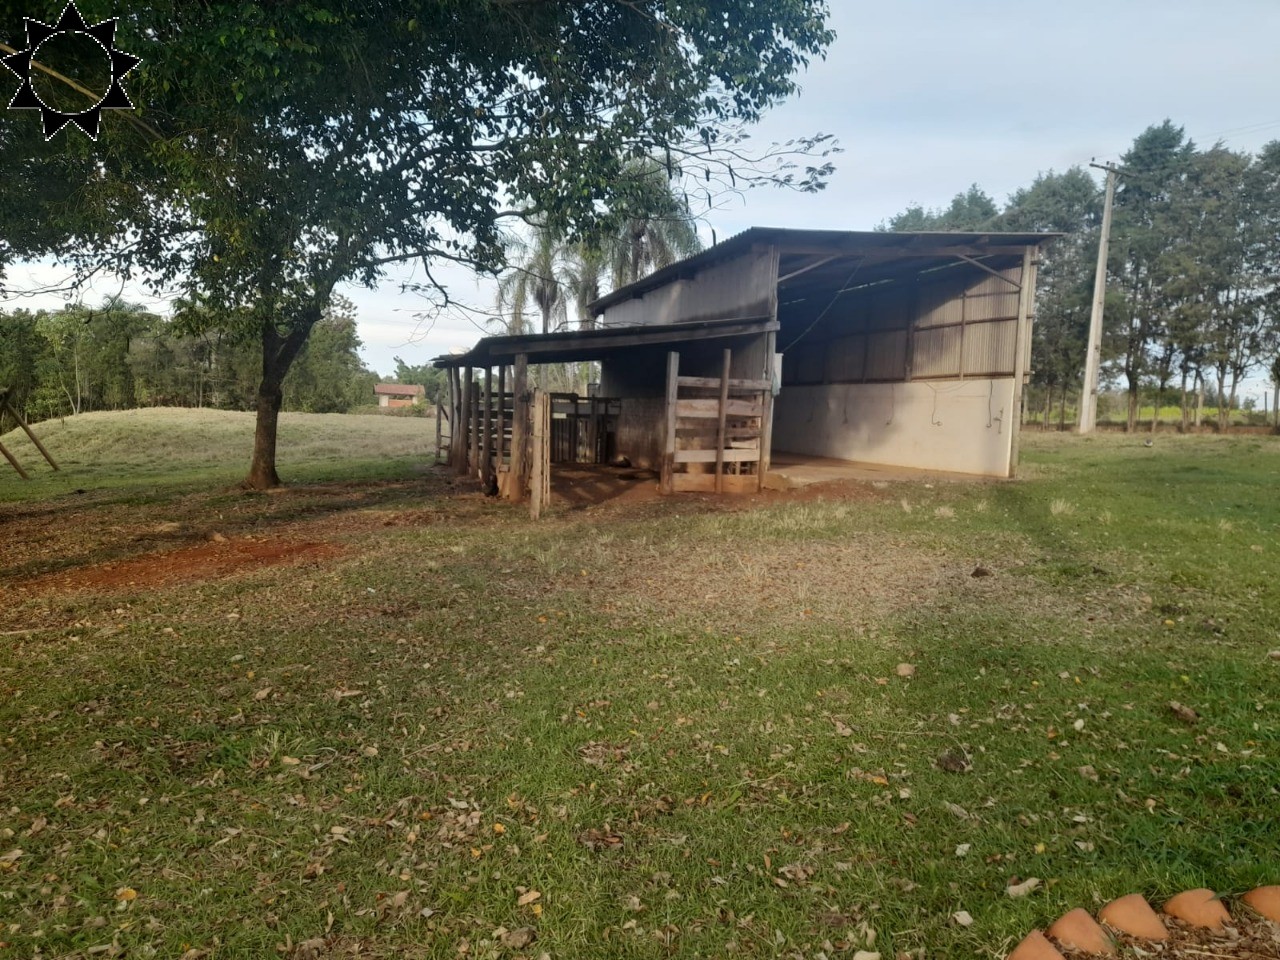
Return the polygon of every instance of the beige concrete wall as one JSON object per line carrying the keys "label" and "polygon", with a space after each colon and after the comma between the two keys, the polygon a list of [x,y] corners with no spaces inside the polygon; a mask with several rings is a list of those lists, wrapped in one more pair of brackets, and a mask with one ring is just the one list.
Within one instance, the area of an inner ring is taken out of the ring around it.
{"label": "beige concrete wall", "polygon": [[1011,448],[1011,430],[1015,428],[1012,378],[873,384],[834,384],[810,386],[785,386],[776,400],[773,436],[773,451],[925,469],[1001,477],[1008,476]]}

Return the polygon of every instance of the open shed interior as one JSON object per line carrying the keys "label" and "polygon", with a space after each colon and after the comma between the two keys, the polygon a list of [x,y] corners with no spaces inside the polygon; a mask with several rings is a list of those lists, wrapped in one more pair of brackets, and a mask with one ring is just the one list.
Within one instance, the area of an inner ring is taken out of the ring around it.
{"label": "open shed interior", "polygon": [[[437,365],[462,373],[499,370],[498,395],[504,395],[507,365],[595,361],[601,374],[591,401],[605,403],[611,416],[595,424],[590,442],[573,441],[557,449],[587,451],[599,461],[619,456],[635,467],[662,471],[664,489],[758,489],[774,455],[990,476],[1010,476],[1016,466],[1021,388],[1029,371],[1036,265],[1044,234],[909,234],[753,229],[602,298],[593,305],[597,328],[535,336],[486,338],[465,355],[436,358]],[[476,449],[481,419],[476,396],[490,397],[494,387],[468,387],[459,379],[451,419],[467,433],[464,467],[474,459],[486,470],[503,470],[503,444]],[[579,409],[589,398],[565,396],[555,410]]]}

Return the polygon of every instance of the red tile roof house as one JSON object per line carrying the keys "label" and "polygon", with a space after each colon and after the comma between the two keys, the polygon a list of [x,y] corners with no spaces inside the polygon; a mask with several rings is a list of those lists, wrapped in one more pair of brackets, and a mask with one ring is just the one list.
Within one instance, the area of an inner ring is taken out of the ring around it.
{"label": "red tile roof house", "polygon": [[423,402],[425,395],[425,388],[421,385],[412,385],[393,383],[377,383],[374,388],[374,392],[378,399],[380,407],[387,408],[405,407],[417,405]]}

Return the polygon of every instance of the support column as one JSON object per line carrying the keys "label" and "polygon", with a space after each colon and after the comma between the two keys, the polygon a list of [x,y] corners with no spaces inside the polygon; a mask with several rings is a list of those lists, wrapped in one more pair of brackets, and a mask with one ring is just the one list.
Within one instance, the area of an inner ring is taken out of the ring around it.
{"label": "support column", "polygon": [[496,414],[496,456],[495,468],[500,472],[504,461],[505,453],[505,410],[507,378],[506,373],[506,364],[501,364],[498,371],[498,390]]}
{"label": "support column", "polygon": [[473,392],[474,386],[472,366],[464,367],[461,394],[462,407],[459,422],[461,428],[459,442],[459,454],[456,466],[457,473],[464,476],[469,473],[471,454]]}
{"label": "support column", "polygon": [[520,502],[525,498],[528,482],[528,459],[526,453],[526,440],[530,423],[530,408],[528,392],[528,354],[518,354],[515,360],[513,380],[513,413],[508,498],[514,502]]}
{"label": "support column", "polygon": [[674,493],[674,472],[676,445],[679,362],[679,352],[671,351],[668,355],[666,393],[666,427],[664,443],[664,453],[661,464],[660,481],[660,488],[663,493]]}
{"label": "support column", "polygon": [[732,351],[726,347],[723,351],[722,374],[720,384],[718,410],[717,439],[715,470],[715,491],[718,495],[723,493],[724,481],[724,456],[726,437],[727,408],[729,396],[729,385],[732,363]]}
{"label": "support column", "polygon": [[483,409],[483,435],[480,462],[481,477],[487,493],[491,485],[493,477],[493,460],[492,455],[493,447],[492,416],[493,394],[493,372],[492,367],[486,367],[485,373]]}
{"label": "support column", "polygon": [[[469,435],[470,441],[469,450],[468,473],[472,479],[479,477],[481,467],[481,383],[476,379],[472,384],[470,393],[471,403],[469,414]],[[478,371],[472,371],[473,376]]]}
{"label": "support column", "polygon": [[776,332],[771,331],[765,335],[766,362],[764,379],[770,384],[763,397],[760,444],[760,457],[758,465],[758,490],[763,490],[764,478],[771,465],[771,451],[773,422],[774,397],[772,384],[778,379],[778,372],[775,368],[776,364]]}

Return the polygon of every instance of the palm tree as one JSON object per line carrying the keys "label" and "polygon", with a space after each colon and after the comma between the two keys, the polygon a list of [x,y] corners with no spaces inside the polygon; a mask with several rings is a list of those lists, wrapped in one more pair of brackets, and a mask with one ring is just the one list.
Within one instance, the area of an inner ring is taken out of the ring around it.
{"label": "palm tree", "polygon": [[507,245],[513,266],[500,282],[497,306],[502,316],[494,321],[512,334],[533,332],[528,314],[535,306],[540,314],[542,334],[568,326],[570,305],[582,330],[594,325],[586,307],[602,294],[606,276],[616,289],[702,249],[688,201],[675,193],[667,166],[648,158],[628,162],[617,185],[619,198],[612,214],[605,218],[596,236],[571,243],[545,224],[535,224],[530,240],[512,236]]}
{"label": "palm tree", "polygon": [[531,241],[512,236],[507,243],[514,265],[499,283],[497,306],[502,317],[494,319],[505,326],[505,332],[514,335],[534,332],[528,314],[535,306],[540,315],[542,334],[550,333],[555,319],[557,327],[563,326],[565,319],[565,293],[560,276],[561,243],[554,232],[544,227],[535,227]]}
{"label": "palm tree", "polygon": [[694,219],[686,199],[673,190],[674,179],[667,167],[650,157],[630,162],[625,168],[623,186],[624,200],[618,209],[615,231],[603,244],[610,260],[612,284],[616,288],[634,282],[647,274],[698,252],[701,248]]}

